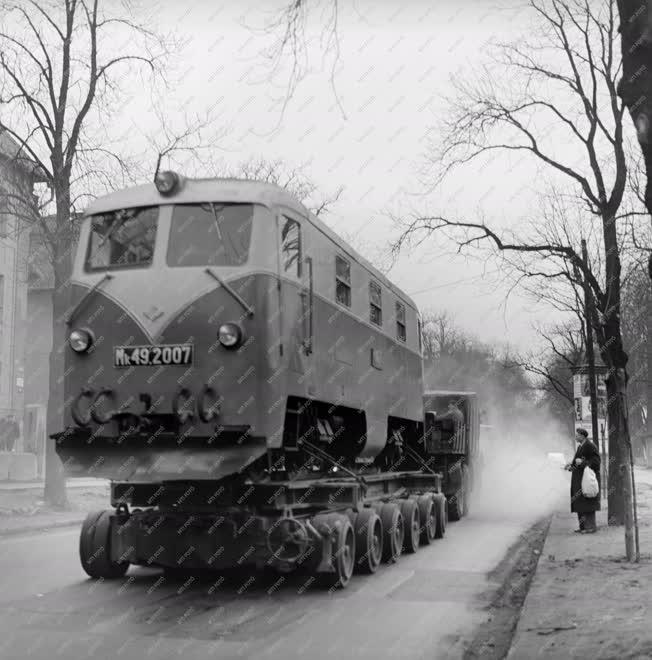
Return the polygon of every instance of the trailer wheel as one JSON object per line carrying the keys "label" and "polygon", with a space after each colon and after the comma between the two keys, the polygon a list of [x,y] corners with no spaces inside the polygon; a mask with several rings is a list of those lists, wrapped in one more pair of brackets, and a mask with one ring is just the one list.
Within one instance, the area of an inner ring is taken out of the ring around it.
{"label": "trailer wheel", "polygon": [[440,493],[433,494],[433,503],[435,507],[437,524],[436,526],[435,539],[442,539],[445,535],[446,527],[446,523],[448,519],[448,503],[446,497]]}
{"label": "trailer wheel", "polygon": [[110,556],[110,519],[113,511],[107,510],[89,513],[83,523],[80,534],[79,551],[82,568],[92,578],[116,579],[124,576],[129,567],[129,562],[114,562]]}
{"label": "trailer wheel", "polygon": [[470,508],[470,499],[471,493],[473,489],[472,480],[472,473],[470,469],[467,465],[463,465],[462,471],[464,494],[463,503],[462,516],[465,517],[469,514]]}
{"label": "trailer wheel", "polygon": [[432,496],[426,495],[422,495],[417,499],[419,510],[421,533],[421,542],[425,545],[429,545],[436,539],[437,523],[437,510]]}
{"label": "trailer wheel", "polygon": [[330,531],[333,540],[331,562],[334,572],[324,573],[318,573],[317,577],[319,584],[325,588],[334,589],[345,588],[350,581],[354,571],[356,548],[356,540],[354,531],[348,515],[330,514],[319,520],[320,525],[324,524]]}
{"label": "trailer wheel", "polygon": [[468,496],[470,489],[469,471],[467,466],[465,464],[462,468],[462,487],[449,499],[449,521],[458,521],[463,517],[468,514]]}
{"label": "trailer wheel", "polygon": [[402,553],[403,542],[404,538],[404,524],[403,517],[399,508],[395,503],[387,503],[382,506],[380,516],[384,533],[382,558],[386,563],[392,563],[397,561]]}
{"label": "trailer wheel", "polygon": [[377,513],[373,509],[367,508],[363,508],[357,516],[354,525],[356,540],[356,567],[359,572],[367,574],[372,574],[376,572],[382,560],[383,540],[383,528],[381,520]]}
{"label": "trailer wheel", "polygon": [[453,494],[448,501],[448,520],[454,522],[458,521],[462,518],[464,505],[464,494],[462,489]]}
{"label": "trailer wheel", "polygon": [[419,548],[420,537],[421,533],[421,527],[418,504],[414,499],[407,499],[401,502],[400,508],[404,523],[404,531],[403,550],[410,554],[416,553]]}

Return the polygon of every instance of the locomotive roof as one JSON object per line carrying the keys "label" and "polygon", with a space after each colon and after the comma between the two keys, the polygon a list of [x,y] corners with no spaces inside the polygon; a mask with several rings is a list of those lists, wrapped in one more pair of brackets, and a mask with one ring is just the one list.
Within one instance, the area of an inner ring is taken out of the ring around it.
{"label": "locomotive roof", "polygon": [[374,277],[401,298],[414,309],[419,309],[412,299],[388,279],[383,274],[332,230],[285,189],[273,183],[246,179],[230,178],[184,178],[180,190],[171,196],[162,196],[153,183],[144,184],[121,189],[98,198],[89,205],[84,214],[87,216],[122,208],[146,206],[213,202],[260,203],[267,206],[283,205],[300,213],[308,218],[312,224],[341,248],[346,253],[372,273]]}

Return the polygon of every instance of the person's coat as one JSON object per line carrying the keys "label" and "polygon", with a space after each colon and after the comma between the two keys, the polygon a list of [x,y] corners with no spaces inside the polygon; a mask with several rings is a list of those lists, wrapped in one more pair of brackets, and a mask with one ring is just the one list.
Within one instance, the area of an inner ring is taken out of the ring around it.
{"label": "person's coat", "polygon": [[[571,465],[572,476],[570,493],[571,495],[571,512],[576,513],[589,513],[601,510],[601,499],[600,492],[596,498],[587,498],[582,494],[581,485],[585,467],[590,467],[594,472],[601,489],[601,477],[600,472],[601,460],[599,452],[596,446],[587,438],[578,448],[573,458]],[[576,459],[582,459],[582,464],[578,466],[575,463]]]}

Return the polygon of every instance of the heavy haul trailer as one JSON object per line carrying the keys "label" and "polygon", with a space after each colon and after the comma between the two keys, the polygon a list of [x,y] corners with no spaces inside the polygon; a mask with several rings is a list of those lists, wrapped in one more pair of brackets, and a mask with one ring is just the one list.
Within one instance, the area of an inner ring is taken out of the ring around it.
{"label": "heavy haul trailer", "polygon": [[449,519],[455,521],[468,514],[470,496],[478,483],[480,418],[477,393],[471,392],[443,391],[426,391],[423,396],[425,420],[425,452],[429,457],[426,463],[435,470],[443,475],[443,490],[448,503]]}
{"label": "heavy haul trailer", "polygon": [[[206,482],[147,484],[112,484],[112,505],[116,510],[89,514],[82,527],[80,551],[83,568],[93,578],[114,578],[123,576],[130,565],[217,571],[246,566],[287,571],[299,568],[307,569],[325,586],[346,587],[354,572],[373,574],[382,562],[395,562],[403,552],[411,553],[445,535],[446,523],[446,500],[440,489],[442,476],[412,472],[372,474],[364,478],[325,478],[314,480],[221,484]],[[127,501],[148,509],[128,509]]]}
{"label": "heavy haul trailer", "polygon": [[184,179],[169,171],[156,177],[155,183],[118,191],[94,201],[81,225],[72,274],[64,380],[64,426],[51,436],[68,475],[110,479],[114,509],[90,514],[81,529],[80,552],[83,569],[95,578],[119,577],[132,564],[181,568],[225,568],[245,565],[306,566],[344,586],[356,565],[373,573],[383,555],[390,560],[444,534],[447,511],[439,474],[426,464],[423,449],[423,386],[419,313],[411,300],[287,192],[272,184],[228,179]]}

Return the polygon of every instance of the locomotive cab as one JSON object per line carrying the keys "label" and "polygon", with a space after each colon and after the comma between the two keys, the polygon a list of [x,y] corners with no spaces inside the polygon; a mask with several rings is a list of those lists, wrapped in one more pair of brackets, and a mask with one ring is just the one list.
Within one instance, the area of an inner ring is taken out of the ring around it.
{"label": "locomotive cab", "polygon": [[298,262],[300,252],[287,243],[293,236],[281,238],[274,206],[237,186],[221,186],[217,195],[203,182],[187,182],[182,188],[162,193],[150,185],[122,191],[96,201],[88,210],[81,229],[73,271],[66,361],[64,431],[58,435],[57,450],[71,475],[91,474],[112,479],[215,478],[237,470],[264,455],[267,441],[281,443],[283,413],[273,411],[272,389],[260,386],[282,367],[282,336],[290,330],[269,320],[280,317],[283,303],[286,317],[298,310],[298,295],[281,297],[277,286],[281,255]]}

